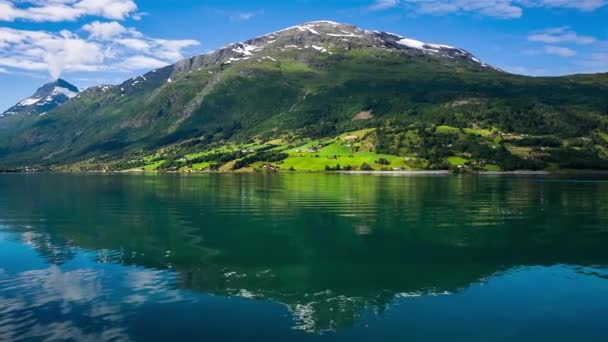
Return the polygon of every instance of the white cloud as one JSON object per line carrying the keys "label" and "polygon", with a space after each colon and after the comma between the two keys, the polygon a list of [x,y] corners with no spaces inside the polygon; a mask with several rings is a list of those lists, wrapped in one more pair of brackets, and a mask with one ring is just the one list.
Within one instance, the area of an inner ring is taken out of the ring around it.
{"label": "white cloud", "polygon": [[399,5],[400,1],[398,0],[376,0],[375,3],[370,6],[370,9],[375,11],[379,10],[383,10],[395,7]]}
{"label": "white cloud", "polygon": [[34,55],[42,59],[47,65],[50,73],[53,78],[58,78],[61,74],[63,70],[94,71],[98,69],[98,67],[104,63],[105,56],[102,47],[90,42],[83,40],[76,36],[64,33],[60,38],[46,38],[37,42],[38,47],[42,53]]}
{"label": "white cloud", "polygon": [[549,44],[554,44],[571,43],[581,45],[587,45],[592,44],[596,42],[596,38],[591,36],[579,36],[576,32],[572,31],[569,27],[565,26],[565,27],[554,28],[548,29],[532,34],[528,36],[528,40],[532,42],[537,42]]}
{"label": "white cloud", "polygon": [[126,48],[137,51],[142,52],[150,51],[151,47],[151,46],[146,40],[135,38],[125,38],[123,39],[118,39],[116,42]]}
{"label": "white cloud", "polygon": [[594,73],[601,72],[605,73],[608,68],[608,52],[595,52],[576,62],[576,64],[580,66],[585,68],[585,72],[590,73]]}
{"label": "white cloud", "polygon": [[248,12],[246,13],[241,13],[234,15],[233,15],[229,18],[233,21],[246,21],[251,19],[255,17],[257,14],[252,12]]}
{"label": "white cloud", "polygon": [[372,9],[385,9],[394,7],[401,3],[410,9],[420,14],[443,15],[447,14],[470,13],[476,13],[485,16],[507,19],[514,19],[522,17],[526,8],[553,8],[572,9],[590,12],[608,5],[608,0],[497,0],[403,0],[399,1],[395,0],[377,0],[371,6]]}
{"label": "white cloud", "polygon": [[125,33],[129,30],[128,29],[116,21],[112,22],[104,23],[97,21],[84,25],[82,29],[88,32],[91,39],[96,39],[107,40]]}
{"label": "white cloud", "polygon": [[5,47],[0,50],[0,67],[23,70],[36,71],[48,71],[53,78],[58,78],[63,72],[88,71],[124,71],[143,70],[160,67],[175,62],[183,57],[184,50],[200,44],[194,40],[176,40],[156,39],[145,36],[132,28],[127,28],[115,22],[108,23],[94,22],[83,26],[82,31],[89,33],[88,37],[82,37],[73,32],[65,30],[58,32],[34,31],[20,30],[0,27],[0,46]]}
{"label": "white cloud", "polygon": [[172,40],[158,39],[154,39],[150,41],[152,45],[152,49],[149,53],[159,58],[167,60],[175,60],[183,58],[181,51],[190,47],[199,45],[198,41],[190,40]]}
{"label": "white cloud", "polygon": [[136,13],[138,8],[136,4],[133,0],[47,0],[43,1],[39,0],[24,0],[20,1],[0,0],[0,21],[13,21],[20,20],[42,22],[50,22],[73,21],[86,16],[94,16],[117,20],[123,20],[130,16],[138,17],[140,15]]}
{"label": "white cloud", "polygon": [[417,6],[417,10],[421,13],[439,15],[444,14],[464,12],[475,12],[487,16],[509,19],[512,18],[518,18],[522,16],[523,12],[522,8],[514,4],[514,2],[509,0],[422,0],[404,0],[408,3]]}
{"label": "white cloud", "polygon": [[169,64],[165,62],[151,57],[143,56],[133,56],[128,58],[119,64],[126,70],[149,69],[155,69],[163,67]]}
{"label": "white cloud", "polygon": [[520,2],[528,3],[530,7],[540,7],[557,8],[576,9],[582,11],[589,12],[603,7],[607,5],[608,1],[604,0],[539,0],[535,1],[522,1]]}
{"label": "white cloud", "polygon": [[[527,37],[527,41],[540,44],[540,48],[527,50],[525,54],[533,55],[538,54],[547,54],[562,57],[571,57],[579,55],[579,52],[583,54],[583,58],[577,58],[581,61],[574,62],[580,64],[582,61],[590,66],[600,66],[602,54],[589,54],[589,51],[596,51],[602,48],[605,42],[601,41],[594,37],[590,36],[580,35],[567,26],[550,28],[544,30],[533,32]],[[575,46],[585,46],[585,49],[579,48],[572,48]]]}
{"label": "white cloud", "polygon": [[574,56],[578,53],[570,48],[564,47],[549,45],[548,45],[544,47],[544,49],[545,53],[562,57],[570,57]]}
{"label": "white cloud", "polygon": [[229,20],[233,22],[239,22],[248,21],[254,18],[263,14],[264,12],[263,10],[251,11],[238,12],[224,11],[221,10],[217,12],[224,16],[228,17]]}
{"label": "white cloud", "polygon": [[0,68],[0,73],[2,73],[6,74],[10,73],[9,71],[3,68]]}
{"label": "white cloud", "polygon": [[131,0],[81,0],[75,4],[75,7],[82,10],[89,15],[94,15],[110,19],[121,20],[125,19],[130,14],[137,10],[137,5]]}
{"label": "white cloud", "polygon": [[139,38],[128,38],[116,40],[116,43],[128,49],[153,56],[156,58],[167,60],[177,60],[183,57],[181,51],[199,44],[197,41],[191,40],[175,40],[153,39],[143,37]]}

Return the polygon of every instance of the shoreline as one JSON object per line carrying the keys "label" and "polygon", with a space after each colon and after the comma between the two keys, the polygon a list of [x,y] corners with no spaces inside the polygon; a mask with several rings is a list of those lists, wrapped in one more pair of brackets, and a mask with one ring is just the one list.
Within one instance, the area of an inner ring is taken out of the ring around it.
{"label": "shoreline", "polygon": [[448,170],[423,170],[419,171],[407,170],[401,171],[342,171],[322,172],[319,173],[334,174],[342,174],[363,175],[422,175],[448,175],[453,173]]}
{"label": "shoreline", "polygon": [[543,170],[539,171],[527,170],[503,171],[471,171],[458,173],[448,170],[412,170],[390,171],[298,171],[288,172],[284,171],[280,172],[245,172],[223,171],[201,171],[197,172],[165,171],[162,172],[156,171],[125,170],[121,171],[57,171],[48,170],[46,171],[0,172],[0,174],[85,174],[131,174],[136,175],[155,174],[159,175],[164,174],[194,175],[199,174],[262,174],[269,175],[288,174],[292,175],[303,174],[322,174],[329,175],[333,174],[348,175],[376,175],[395,176],[422,175],[435,176],[455,175],[506,176],[504,175],[517,176],[533,176],[586,175],[608,175],[608,170],[559,170],[549,171]]}

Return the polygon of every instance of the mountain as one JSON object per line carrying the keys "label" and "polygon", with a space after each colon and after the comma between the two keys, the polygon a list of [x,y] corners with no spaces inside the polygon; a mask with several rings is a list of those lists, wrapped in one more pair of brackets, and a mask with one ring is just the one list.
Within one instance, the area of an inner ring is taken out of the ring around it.
{"label": "mountain", "polygon": [[492,68],[467,51],[446,45],[426,43],[396,34],[377,31],[364,30],[352,25],[342,24],[329,21],[317,21],[289,28],[249,40],[245,42],[233,44],[214,52],[204,55],[194,57],[180,62],[175,66],[175,71],[192,71],[219,63],[228,64],[258,58],[272,60],[268,54],[273,54],[291,51],[313,50],[329,55],[338,54],[355,49],[371,48],[405,52],[415,56],[422,56],[426,55],[443,59],[445,63],[450,60],[484,68]]}
{"label": "mountain", "polygon": [[41,115],[46,114],[56,108],[67,102],[79,93],[79,89],[63,79],[59,79],[55,81],[44,85],[35,92],[32,96],[21,101],[0,115],[0,117],[5,116],[18,114],[35,115]]}
{"label": "mountain", "polygon": [[508,74],[483,62],[468,51],[442,44],[425,43],[395,34],[361,29],[351,25],[320,21],[303,24],[227,46],[211,53],[193,57],[128,80],[119,85],[90,88],[45,115],[9,116],[0,119],[0,166],[8,168],[30,166],[58,169],[181,169],[246,169],[257,168],[309,170],[334,169],[338,166],[382,168],[484,168],[492,170],[530,168],[608,168],[608,74],[537,78]]}

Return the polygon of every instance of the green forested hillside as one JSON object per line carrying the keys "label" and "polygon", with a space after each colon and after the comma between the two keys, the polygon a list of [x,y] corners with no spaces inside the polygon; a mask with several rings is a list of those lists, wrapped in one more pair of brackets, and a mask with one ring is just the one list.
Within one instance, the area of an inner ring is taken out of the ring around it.
{"label": "green forested hillside", "polygon": [[[91,88],[47,115],[0,118],[0,165],[4,168],[35,167],[76,170],[125,169],[170,170],[251,170],[255,169],[302,170],[349,169],[427,169],[463,168],[492,170],[573,168],[608,169],[608,75],[584,75],[549,78],[535,78],[509,74],[489,67],[462,50],[444,46],[422,50],[399,44],[399,37],[331,23],[313,23],[316,34],[294,28],[193,58],[130,80],[118,86]],[[352,131],[357,138],[346,139]]]}

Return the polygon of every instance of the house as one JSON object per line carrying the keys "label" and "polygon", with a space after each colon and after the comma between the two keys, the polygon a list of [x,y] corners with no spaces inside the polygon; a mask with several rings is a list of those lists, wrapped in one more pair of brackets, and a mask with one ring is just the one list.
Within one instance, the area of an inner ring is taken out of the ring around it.
{"label": "house", "polygon": [[266,164],[262,165],[262,167],[264,170],[273,171],[279,171],[280,169],[280,167],[275,166],[271,164]]}
{"label": "house", "polygon": [[319,144],[319,145],[311,147],[307,150],[310,153],[316,153],[320,150],[325,147],[323,144]]}
{"label": "house", "polygon": [[346,136],[342,139],[345,141],[349,141],[350,142],[359,140],[359,137],[354,135],[348,135],[350,136]]}

